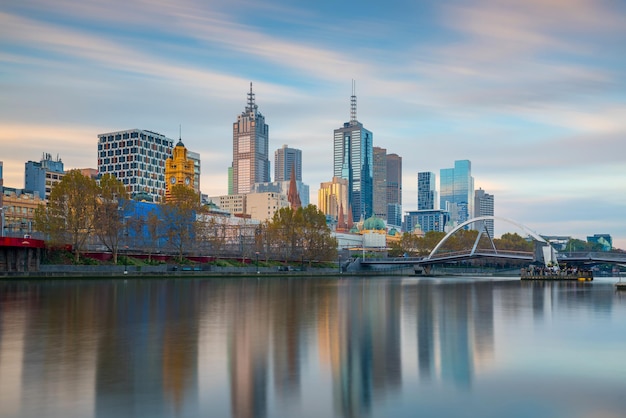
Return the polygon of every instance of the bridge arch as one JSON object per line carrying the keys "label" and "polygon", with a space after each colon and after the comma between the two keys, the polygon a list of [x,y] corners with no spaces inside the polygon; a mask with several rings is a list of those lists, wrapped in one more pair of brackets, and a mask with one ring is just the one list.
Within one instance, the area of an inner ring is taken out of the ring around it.
{"label": "bridge arch", "polygon": [[[481,216],[470,219],[460,224],[447,233],[444,237],[433,249],[430,253],[427,258],[429,260],[449,238],[455,233],[466,226],[480,221],[489,220],[496,220],[503,221],[516,226],[526,232],[536,240],[548,246],[550,245],[545,239],[531,229],[520,223],[506,218],[489,215]],[[481,235],[480,233],[473,248],[472,252],[474,251]],[[489,238],[493,246],[493,237],[489,237]]]}

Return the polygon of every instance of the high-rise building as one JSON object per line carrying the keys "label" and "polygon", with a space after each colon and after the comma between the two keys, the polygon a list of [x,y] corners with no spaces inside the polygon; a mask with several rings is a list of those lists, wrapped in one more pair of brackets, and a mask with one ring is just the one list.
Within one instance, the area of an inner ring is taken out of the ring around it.
{"label": "high-rise building", "polygon": [[154,201],[159,201],[165,196],[166,188],[165,168],[166,160],[171,156],[174,141],[161,134],[146,130],[132,129],[128,130],[99,134],[98,153],[98,171],[100,175],[111,174],[123,183],[133,198],[139,195],[150,198]]}
{"label": "high-rise building", "polygon": [[450,212],[452,226],[460,224],[468,220],[473,216],[474,212],[473,208],[474,204],[474,180],[471,174],[471,162],[468,160],[456,160],[453,168],[440,169],[440,209]]}
{"label": "high-rise building", "polygon": [[[478,188],[480,189],[475,191],[475,198],[474,203],[475,217],[484,216],[494,216],[494,196],[485,192],[482,188]],[[485,227],[488,232],[490,237],[494,237],[494,219],[487,219],[489,220],[482,221]],[[478,225],[476,227],[482,230],[482,226]]]}
{"label": "high-rise building", "polygon": [[59,157],[54,161],[49,153],[45,153],[39,162],[29,161],[25,164],[25,189],[37,192],[42,199],[48,199],[53,186],[61,181],[65,174],[63,163]]}
{"label": "high-rise building", "polygon": [[348,181],[339,177],[333,177],[332,182],[324,182],[320,184],[320,188],[318,192],[318,206],[319,210],[336,221],[339,217],[340,211],[343,210],[343,214],[347,219],[348,203]]}
{"label": "high-rise building", "polygon": [[376,217],[386,220],[387,218],[387,151],[385,148],[377,147],[373,147],[373,210]]}
{"label": "high-rise building", "polygon": [[348,180],[348,204],[351,209],[353,219],[368,219],[373,213],[373,134],[358,121],[356,113],[357,104],[353,86],[353,93],[351,97],[351,117],[349,122],[344,123],[342,127],[334,130],[334,165],[333,176]]}
{"label": "high-rise building", "polygon": [[270,166],[268,155],[269,128],[263,115],[258,111],[258,107],[255,103],[255,96],[252,89],[252,83],[250,83],[250,90],[245,111],[241,113],[233,124],[233,175],[232,188],[234,194],[243,194],[252,192],[253,183],[270,182]]}
{"label": "high-rise building", "polygon": [[197,192],[194,188],[195,184],[195,168],[194,161],[188,158],[188,153],[186,148],[180,139],[173,150],[171,157],[166,160],[165,173],[167,182],[166,185],[166,195],[165,197],[168,202],[172,200],[172,187],[176,185],[181,185],[193,189]]}
{"label": "high-rise building", "polygon": [[418,210],[433,210],[438,209],[436,206],[437,202],[436,179],[435,173],[429,172],[418,172],[418,189],[417,204]]}
{"label": "high-rise building", "polygon": [[284,145],[275,151],[274,166],[274,181],[290,181],[291,177],[291,172],[295,167],[295,181],[302,181],[302,151],[294,148],[290,148],[286,145]]}
{"label": "high-rise building", "polygon": [[394,153],[386,155],[387,177],[386,193],[387,197],[387,221],[388,225],[401,226],[402,222],[402,157]]}
{"label": "high-rise building", "polygon": [[424,233],[431,231],[442,232],[449,221],[450,215],[448,212],[441,210],[420,210],[416,211],[410,211],[405,214],[403,229],[407,232],[412,232],[419,228]]}

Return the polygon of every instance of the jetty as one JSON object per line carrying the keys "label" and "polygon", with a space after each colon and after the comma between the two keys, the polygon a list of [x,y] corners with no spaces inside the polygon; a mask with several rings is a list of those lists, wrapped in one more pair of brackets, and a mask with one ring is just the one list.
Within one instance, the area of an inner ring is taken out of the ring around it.
{"label": "jetty", "polygon": [[547,268],[531,268],[521,268],[520,280],[531,280],[554,281],[593,281],[593,273],[591,270],[577,269],[573,269],[555,270]]}

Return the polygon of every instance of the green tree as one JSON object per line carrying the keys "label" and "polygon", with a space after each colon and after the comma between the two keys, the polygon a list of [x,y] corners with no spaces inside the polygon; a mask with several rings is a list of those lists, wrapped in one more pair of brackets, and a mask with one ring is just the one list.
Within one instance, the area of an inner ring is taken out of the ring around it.
{"label": "green tree", "polygon": [[127,192],[123,183],[110,174],[105,174],[101,177],[98,189],[98,196],[95,215],[94,230],[96,235],[112,254],[114,263],[117,263],[119,248],[128,232],[129,225],[124,218],[124,214],[129,204],[129,197]]}
{"label": "green tree", "polygon": [[332,237],[330,229],[327,225],[325,215],[312,204],[294,211],[291,207],[283,208],[276,212],[266,228],[267,240],[272,243],[271,252],[286,260],[295,260],[302,259],[326,261],[335,259],[337,254],[337,241]]}
{"label": "green tree", "polygon": [[79,262],[81,253],[89,237],[93,234],[96,215],[98,190],[95,180],[83,175],[79,170],[69,170],[61,181],[53,187],[47,205],[38,207],[35,213],[35,228],[44,233],[52,243],[61,244],[70,244],[73,250],[75,262]]}
{"label": "green tree", "polygon": [[494,244],[498,250],[509,251],[517,251],[534,252],[534,245],[533,241],[530,241],[516,233],[505,233],[499,238],[494,239]]}

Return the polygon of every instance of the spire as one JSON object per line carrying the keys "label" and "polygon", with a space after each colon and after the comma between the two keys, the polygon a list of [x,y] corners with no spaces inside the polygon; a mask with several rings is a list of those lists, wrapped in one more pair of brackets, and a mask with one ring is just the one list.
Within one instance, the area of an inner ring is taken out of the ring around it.
{"label": "spire", "polygon": [[248,100],[246,110],[247,113],[254,113],[257,109],[258,106],[255,103],[255,96],[253,92],[252,86],[252,82],[250,82],[250,90],[248,94],[247,93]]}
{"label": "spire", "polygon": [[183,146],[184,148],[184,144],[182,142],[182,125],[179,124],[179,140],[176,146]]}
{"label": "spire", "polygon": [[337,226],[336,230],[339,231],[346,231],[347,229],[345,223],[343,211],[343,205],[341,201],[340,203],[339,212]]}
{"label": "spire", "polygon": [[302,206],[300,198],[297,189],[295,177],[295,163],[293,163],[291,172],[289,188],[287,197],[291,207],[294,210],[296,210]]}
{"label": "spire", "polygon": [[347,224],[346,226],[348,230],[351,230],[353,226],[353,219],[352,208],[350,204],[348,211],[348,217]]}
{"label": "spire", "polygon": [[357,100],[355,92],[355,80],[352,80],[352,86],[351,107],[350,121],[351,125],[354,125],[357,121]]}

